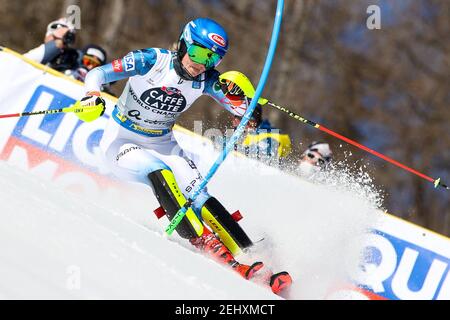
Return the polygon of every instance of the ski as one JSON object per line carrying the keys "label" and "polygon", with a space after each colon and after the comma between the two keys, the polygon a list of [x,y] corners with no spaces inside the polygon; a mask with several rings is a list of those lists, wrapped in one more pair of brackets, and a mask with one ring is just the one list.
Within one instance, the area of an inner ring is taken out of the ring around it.
{"label": "ski", "polygon": [[251,280],[252,281],[265,287],[270,288],[273,293],[282,297],[286,297],[287,294],[292,283],[292,278],[288,272],[283,271],[276,273],[269,269],[264,272],[256,274]]}

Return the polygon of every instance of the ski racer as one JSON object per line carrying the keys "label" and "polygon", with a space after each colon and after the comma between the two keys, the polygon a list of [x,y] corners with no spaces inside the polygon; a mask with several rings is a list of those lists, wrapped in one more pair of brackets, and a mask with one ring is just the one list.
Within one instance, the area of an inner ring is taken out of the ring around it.
{"label": "ski racer", "polygon": [[[177,118],[191,106],[197,98],[203,95],[209,95],[233,115],[242,116],[248,107],[245,98],[240,92],[234,94],[225,90],[227,86],[219,82],[219,72],[215,70],[227,52],[228,46],[228,37],[222,26],[209,18],[198,18],[186,24],[179,38],[176,52],[158,48],[150,48],[132,51],[122,58],[100,67],[94,69],[87,74],[85,81],[86,96],[79,101],[82,106],[104,106],[105,102],[100,96],[100,88],[103,84],[124,79],[128,80],[109,121],[100,142],[100,147],[107,163],[113,173],[122,178],[146,184],[151,187],[161,206],[155,212],[159,216],[166,215],[170,220],[184,204],[195,186],[199,184],[202,178],[194,162],[188,158],[175,139],[172,130]],[[233,257],[251,246],[252,242],[233,217],[218,200],[204,189],[187,211],[186,215],[176,229],[177,233],[197,248],[204,251],[216,260],[228,265],[246,279],[252,278],[256,272],[264,266],[261,261],[250,265],[240,263]],[[270,275],[268,280],[273,292],[277,293],[291,284],[291,277],[286,271]],[[77,114],[82,120],[90,121],[102,115],[103,111],[92,115]]]}

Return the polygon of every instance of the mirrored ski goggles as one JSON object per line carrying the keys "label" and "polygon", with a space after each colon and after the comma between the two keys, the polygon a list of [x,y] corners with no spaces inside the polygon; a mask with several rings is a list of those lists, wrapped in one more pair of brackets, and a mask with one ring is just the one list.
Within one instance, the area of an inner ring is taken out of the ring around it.
{"label": "mirrored ski goggles", "polygon": [[60,28],[66,28],[70,29],[68,25],[60,22],[57,22],[52,24],[47,28],[50,30],[56,30]]}
{"label": "mirrored ski goggles", "polygon": [[97,57],[88,55],[84,55],[83,58],[83,65],[88,66],[93,68],[101,65],[101,62]]}
{"label": "mirrored ski goggles", "polygon": [[194,43],[188,47],[187,52],[189,56],[189,57],[193,62],[198,63],[204,65],[207,69],[215,67],[219,64],[222,58],[220,55],[200,45]]}
{"label": "mirrored ski goggles", "polygon": [[323,158],[314,153],[309,152],[305,155],[312,160],[315,160],[317,165],[324,166],[326,163],[326,159]]}

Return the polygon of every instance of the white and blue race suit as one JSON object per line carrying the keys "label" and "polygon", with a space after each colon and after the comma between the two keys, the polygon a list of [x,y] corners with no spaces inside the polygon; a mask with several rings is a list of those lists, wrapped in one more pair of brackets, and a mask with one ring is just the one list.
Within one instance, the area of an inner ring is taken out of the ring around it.
{"label": "white and blue race suit", "polygon": [[[100,142],[100,148],[108,165],[113,173],[121,178],[150,185],[148,174],[157,170],[166,169],[172,170],[184,195],[188,197],[193,185],[197,185],[201,181],[201,176],[195,164],[185,153],[178,144],[172,133],[172,128],[179,116],[188,109],[196,99],[203,95],[209,95],[232,114],[241,116],[245,113],[247,106],[244,101],[240,102],[232,101],[223,93],[218,82],[219,73],[215,70],[210,70],[202,74],[198,81],[190,81],[182,79],[176,72],[173,65],[173,61],[176,57],[175,53],[168,50],[156,48],[149,48],[130,52],[121,59],[115,60],[111,63],[96,68],[89,72],[85,80],[85,88],[87,92],[99,91],[102,84],[128,78],[126,85],[117,103]],[[201,208],[206,200],[210,197],[205,189],[192,206],[199,217]]]}

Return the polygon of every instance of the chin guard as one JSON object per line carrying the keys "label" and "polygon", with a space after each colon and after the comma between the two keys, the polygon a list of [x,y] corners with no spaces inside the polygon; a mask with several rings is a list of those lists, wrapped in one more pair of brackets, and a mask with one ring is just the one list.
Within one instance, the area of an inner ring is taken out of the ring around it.
{"label": "chin guard", "polygon": [[[250,80],[242,73],[238,71],[227,71],[219,76],[219,82],[224,85],[228,93],[235,94],[232,92],[238,92],[238,88],[249,98],[254,98],[255,90]],[[259,98],[258,102],[260,105],[264,105],[268,103],[268,100],[263,98]]]}

